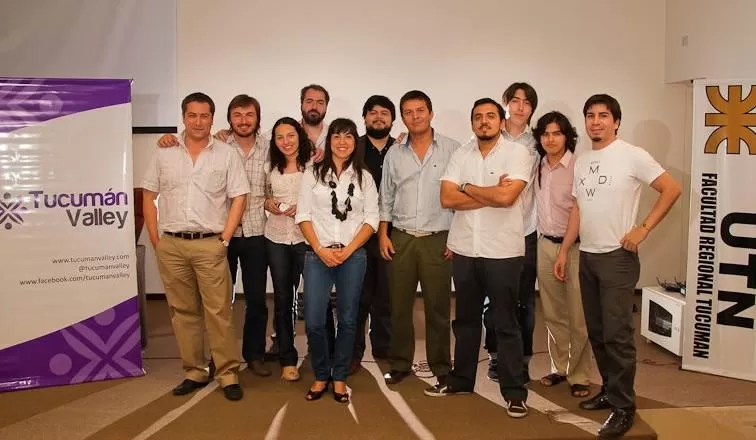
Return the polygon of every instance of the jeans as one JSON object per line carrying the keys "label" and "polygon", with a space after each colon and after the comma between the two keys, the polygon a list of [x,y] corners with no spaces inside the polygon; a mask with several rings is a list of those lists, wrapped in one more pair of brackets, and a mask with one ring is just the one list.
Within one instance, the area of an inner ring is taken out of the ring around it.
{"label": "jeans", "polygon": [[[353,352],[360,300],[367,259],[364,248],[355,251],[341,266],[327,267],[313,251],[309,250],[305,253],[304,273],[304,287],[305,325],[312,368],[318,381],[327,381],[330,377],[335,381],[345,381]],[[328,333],[326,329],[326,314],[330,299],[330,293],[335,284],[337,294],[336,307],[338,324],[333,356],[329,355]]]}
{"label": "jeans", "polygon": [[262,360],[265,352],[265,340],[268,312],[266,302],[267,260],[265,248],[265,238],[261,235],[251,237],[233,237],[230,242],[227,255],[233,284],[235,282],[237,261],[241,262],[242,279],[246,304],[243,334],[242,354],[245,361]]}
{"label": "jeans", "polygon": [[305,251],[307,246],[304,242],[295,244],[280,244],[266,239],[266,247],[274,293],[274,329],[279,346],[279,361],[281,366],[297,366],[298,354],[294,344],[294,321],[295,317],[293,310],[295,293],[303,270]]}

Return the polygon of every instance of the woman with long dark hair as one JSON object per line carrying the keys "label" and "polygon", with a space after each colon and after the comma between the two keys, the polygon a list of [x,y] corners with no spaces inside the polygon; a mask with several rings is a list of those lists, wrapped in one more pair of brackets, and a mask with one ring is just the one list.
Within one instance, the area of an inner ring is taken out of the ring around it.
{"label": "woman with long dark hair", "polygon": [[294,343],[294,319],[293,308],[295,295],[303,269],[306,244],[300,230],[294,222],[300,185],[304,171],[310,159],[313,148],[312,144],[301,125],[292,118],[285,117],[278,120],[273,126],[269,152],[269,163],[265,165],[266,177],[266,190],[265,209],[270,212],[264,231],[268,261],[274,292],[274,329],[279,349],[279,361],[282,368],[281,378],[285,380],[296,381],[300,376],[297,368],[298,356]]}
{"label": "woman with long dark hair", "polygon": [[[335,401],[349,403],[346,379],[353,351],[362,285],[367,261],[363,245],[377,229],[379,221],[377,188],[369,171],[364,164],[364,145],[357,142],[358,135],[355,123],[348,119],[336,119],[330,124],[327,134],[323,161],[315,164],[312,170],[304,171],[295,220],[300,227],[309,247],[305,255],[304,274],[304,288],[305,324],[312,367],[316,377],[305,397],[310,401],[319,399],[328,388],[329,381],[333,381],[333,393]],[[335,286],[338,327],[333,357],[329,356],[329,352],[325,320],[331,289]]]}

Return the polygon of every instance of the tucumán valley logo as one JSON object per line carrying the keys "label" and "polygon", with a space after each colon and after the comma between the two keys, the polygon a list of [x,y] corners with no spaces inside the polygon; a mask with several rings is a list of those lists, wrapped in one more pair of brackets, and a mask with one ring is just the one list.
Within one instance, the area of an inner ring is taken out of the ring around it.
{"label": "tucum\u00e1n valley logo", "polygon": [[6,192],[4,193],[0,202],[0,225],[2,225],[4,229],[11,230],[14,224],[21,224],[24,222],[22,214],[26,212],[27,208],[23,206],[23,200],[13,198],[11,194]]}

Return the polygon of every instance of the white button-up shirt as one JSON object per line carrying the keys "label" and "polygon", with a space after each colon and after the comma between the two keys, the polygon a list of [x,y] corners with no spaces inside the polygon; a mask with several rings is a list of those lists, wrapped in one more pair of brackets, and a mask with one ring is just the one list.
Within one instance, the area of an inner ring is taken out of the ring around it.
{"label": "white button-up shirt", "polygon": [[536,231],[538,222],[534,188],[532,183],[537,170],[539,155],[536,148],[536,141],[530,130],[526,129],[524,132],[517,136],[512,136],[505,130],[501,131],[505,139],[518,143],[526,147],[533,160],[533,168],[531,172],[531,179],[526,186],[521,197],[523,201],[524,227],[524,235],[526,236]]}
{"label": "white button-up shirt", "polygon": [[230,145],[235,148],[241,158],[245,172],[250,184],[250,193],[247,199],[246,207],[241,220],[241,226],[236,229],[234,236],[239,237],[247,237],[263,235],[265,229],[266,215],[263,207],[265,198],[265,163],[268,159],[269,139],[262,135],[258,135],[255,143],[249,154],[245,154],[233,134],[228,140]]}
{"label": "white button-up shirt", "polygon": [[[333,174],[326,176],[325,183],[319,180],[315,175],[312,167],[308,167],[304,172],[299,193],[295,223],[299,224],[306,221],[311,221],[321,246],[327,246],[339,243],[347,246],[360,230],[363,224],[369,225],[376,232],[379,224],[378,203],[378,192],[370,172],[364,168],[362,175],[362,187],[361,189],[355,172],[350,165],[337,179]],[[350,183],[354,184],[353,194],[350,201],[352,208],[347,214],[346,220],[342,221],[336,218],[332,212],[332,190],[336,192],[337,208],[340,212],[345,212],[345,204]],[[332,181],[336,183],[336,188],[332,189],[328,184]]]}
{"label": "white button-up shirt", "polygon": [[227,199],[250,193],[250,188],[239,155],[231,146],[211,138],[208,145],[201,151],[194,164],[181,136],[179,140],[180,146],[173,148],[158,148],[145,174],[141,186],[147,190],[158,193],[159,230],[173,232],[192,232],[219,233],[224,231],[228,213]]}
{"label": "white button-up shirt", "polygon": [[[455,211],[447,241],[447,247],[455,253],[469,257],[499,259],[524,256],[523,223],[523,203],[521,194],[511,207],[484,207],[479,209]],[[453,154],[445,173],[441,179],[458,185],[468,183],[483,187],[498,185],[501,174],[508,174],[510,179],[530,182],[533,160],[526,147],[518,143],[506,140],[502,137],[484,159],[480,152],[477,139],[462,147]]]}
{"label": "white button-up shirt", "polygon": [[[268,190],[271,197],[280,202],[292,206],[298,203],[299,192],[303,175],[303,172],[286,173],[282,174],[276,169],[270,169],[269,163],[266,163],[267,180]],[[305,241],[302,233],[299,227],[294,223],[294,219],[285,215],[278,215],[270,214],[265,226],[265,237],[275,243],[282,244],[296,244]]]}

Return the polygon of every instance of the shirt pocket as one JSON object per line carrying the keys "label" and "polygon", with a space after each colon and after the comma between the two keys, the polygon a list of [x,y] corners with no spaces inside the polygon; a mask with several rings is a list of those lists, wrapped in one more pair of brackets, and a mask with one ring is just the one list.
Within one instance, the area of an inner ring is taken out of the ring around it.
{"label": "shirt pocket", "polygon": [[200,188],[205,191],[211,194],[216,194],[224,192],[226,184],[226,170],[222,169],[209,169],[204,171],[203,171],[197,179]]}
{"label": "shirt pocket", "polygon": [[181,186],[183,182],[184,177],[180,171],[175,169],[167,168],[162,168],[159,172],[159,192],[170,192],[175,190]]}

